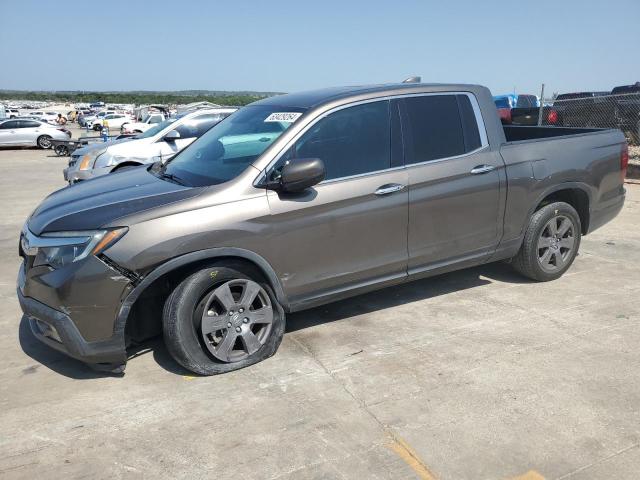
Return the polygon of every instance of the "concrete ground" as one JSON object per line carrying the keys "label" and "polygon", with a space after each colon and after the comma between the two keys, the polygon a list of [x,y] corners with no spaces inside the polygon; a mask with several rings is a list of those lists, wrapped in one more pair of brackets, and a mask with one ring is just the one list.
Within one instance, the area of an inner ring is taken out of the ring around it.
{"label": "concrete ground", "polygon": [[133,353],[124,377],[102,376],[38,343],[25,326],[15,295],[18,233],[25,218],[47,193],[64,186],[61,172],[66,160],[44,150],[0,150],[0,353],[0,478],[90,478],[395,479],[636,479],[640,470],[640,252],[640,185],[629,185],[626,207],[616,220],[583,240],[579,257],[567,275],[555,282],[540,284],[525,281],[504,264],[489,265],[392,288],[290,316],[288,331],[277,355],[261,364],[219,377],[195,378],[174,363],[158,339]]}

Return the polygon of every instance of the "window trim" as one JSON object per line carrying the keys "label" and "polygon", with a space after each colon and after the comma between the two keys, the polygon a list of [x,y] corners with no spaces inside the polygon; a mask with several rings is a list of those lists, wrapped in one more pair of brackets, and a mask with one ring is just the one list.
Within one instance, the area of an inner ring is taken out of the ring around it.
{"label": "window trim", "polygon": [[460,158],[475,154],[489,147],[488,137],[484,120],[476,97],[472,92],[458,91],[445,91],[441,92],[431,92],[400,94],[372,98],[346,103],[335,107],[322,113],[315,118],[308,124],[294,137],[287,142],[283,147],[273,158],[254,180],[253,186],[257,188],[262,188],[266,180],[267,174],[273,167],[290,148],[300,138],[319,121],[331,114],[340,110],[364,104],[380,101],[391,101],[395,99],[402,99],[415,97],[453,95],[464,95],[469,98],[474,114],[479,132],[481,144],[479,148],[456,156],[440,158],[412,164],[393,167],[386,169],[327,180],[324,180],[317,185],[322,185],[361,177],[371,175],[402,169],[406,169],[431,163]]}

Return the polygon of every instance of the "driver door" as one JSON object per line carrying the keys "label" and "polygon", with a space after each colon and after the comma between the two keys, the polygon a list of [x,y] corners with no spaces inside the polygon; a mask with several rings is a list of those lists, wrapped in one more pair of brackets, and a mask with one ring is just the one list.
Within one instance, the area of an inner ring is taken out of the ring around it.
{"label": "driver door", "polygon": [[319,158],[325,163],[326,179],[314,187],[297,194],[268,191],[267,196],[271,213],[269,219],[273,233],[269,240],[270,260],[281,275],[284,287],[292,303],[300,305],[311,304],[320,299],[339,296],[342,291],[364,288],[375,283],[406,278],[407,259],[408,179],[397,146],[400,131],[391,127],[390,111],[396,106],[387,99],[340,109],[326,115],[304,132],[266,174],[268,179],[274,180],[285,163],[292,158]]}

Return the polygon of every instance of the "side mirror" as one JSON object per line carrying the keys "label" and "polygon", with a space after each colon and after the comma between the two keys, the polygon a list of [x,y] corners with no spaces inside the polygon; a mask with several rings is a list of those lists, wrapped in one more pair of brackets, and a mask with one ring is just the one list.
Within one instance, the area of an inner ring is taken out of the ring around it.
{"label": "side mirror", "polygon": [[171,130],[173,131],[168,132],[163,138],[164,141],[169,142],[174,142],[181,137],[179,133],[175,130]]}
{"label": "side mirror", "polygon": [[282,169],[279,180],[267,184],[267,188],[278,191],[291,193],[296,192],[300,192],[319,183],[324,179],[326,174],[324,164],[322,160],[318,158],[306,158],[304,159],[294,159],[289,161]]}

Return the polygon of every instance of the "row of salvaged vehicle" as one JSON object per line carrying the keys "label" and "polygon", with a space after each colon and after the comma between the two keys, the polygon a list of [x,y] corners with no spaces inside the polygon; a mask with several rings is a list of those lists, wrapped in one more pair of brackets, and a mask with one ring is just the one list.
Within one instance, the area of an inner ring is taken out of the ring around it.
{"label": "row of salvaged vehicle", "polygon": [[[92,143],[72,151],[68,165],[63,171],[64,177],[71,184],[113,172],[159,161],[166,161],[202,135],[213,126],[237,110],[234,106],[217,108],[196,110],[176,117],[168,118],[144,126],[134,125],[128,128],[135,128],[130,136],[120,135],[109,141]],[[256,132],[252,138],[242,138],[242,142],[263,142],[271,139],[269,132]],[[137,128],[144,129],[141,134]]]}

